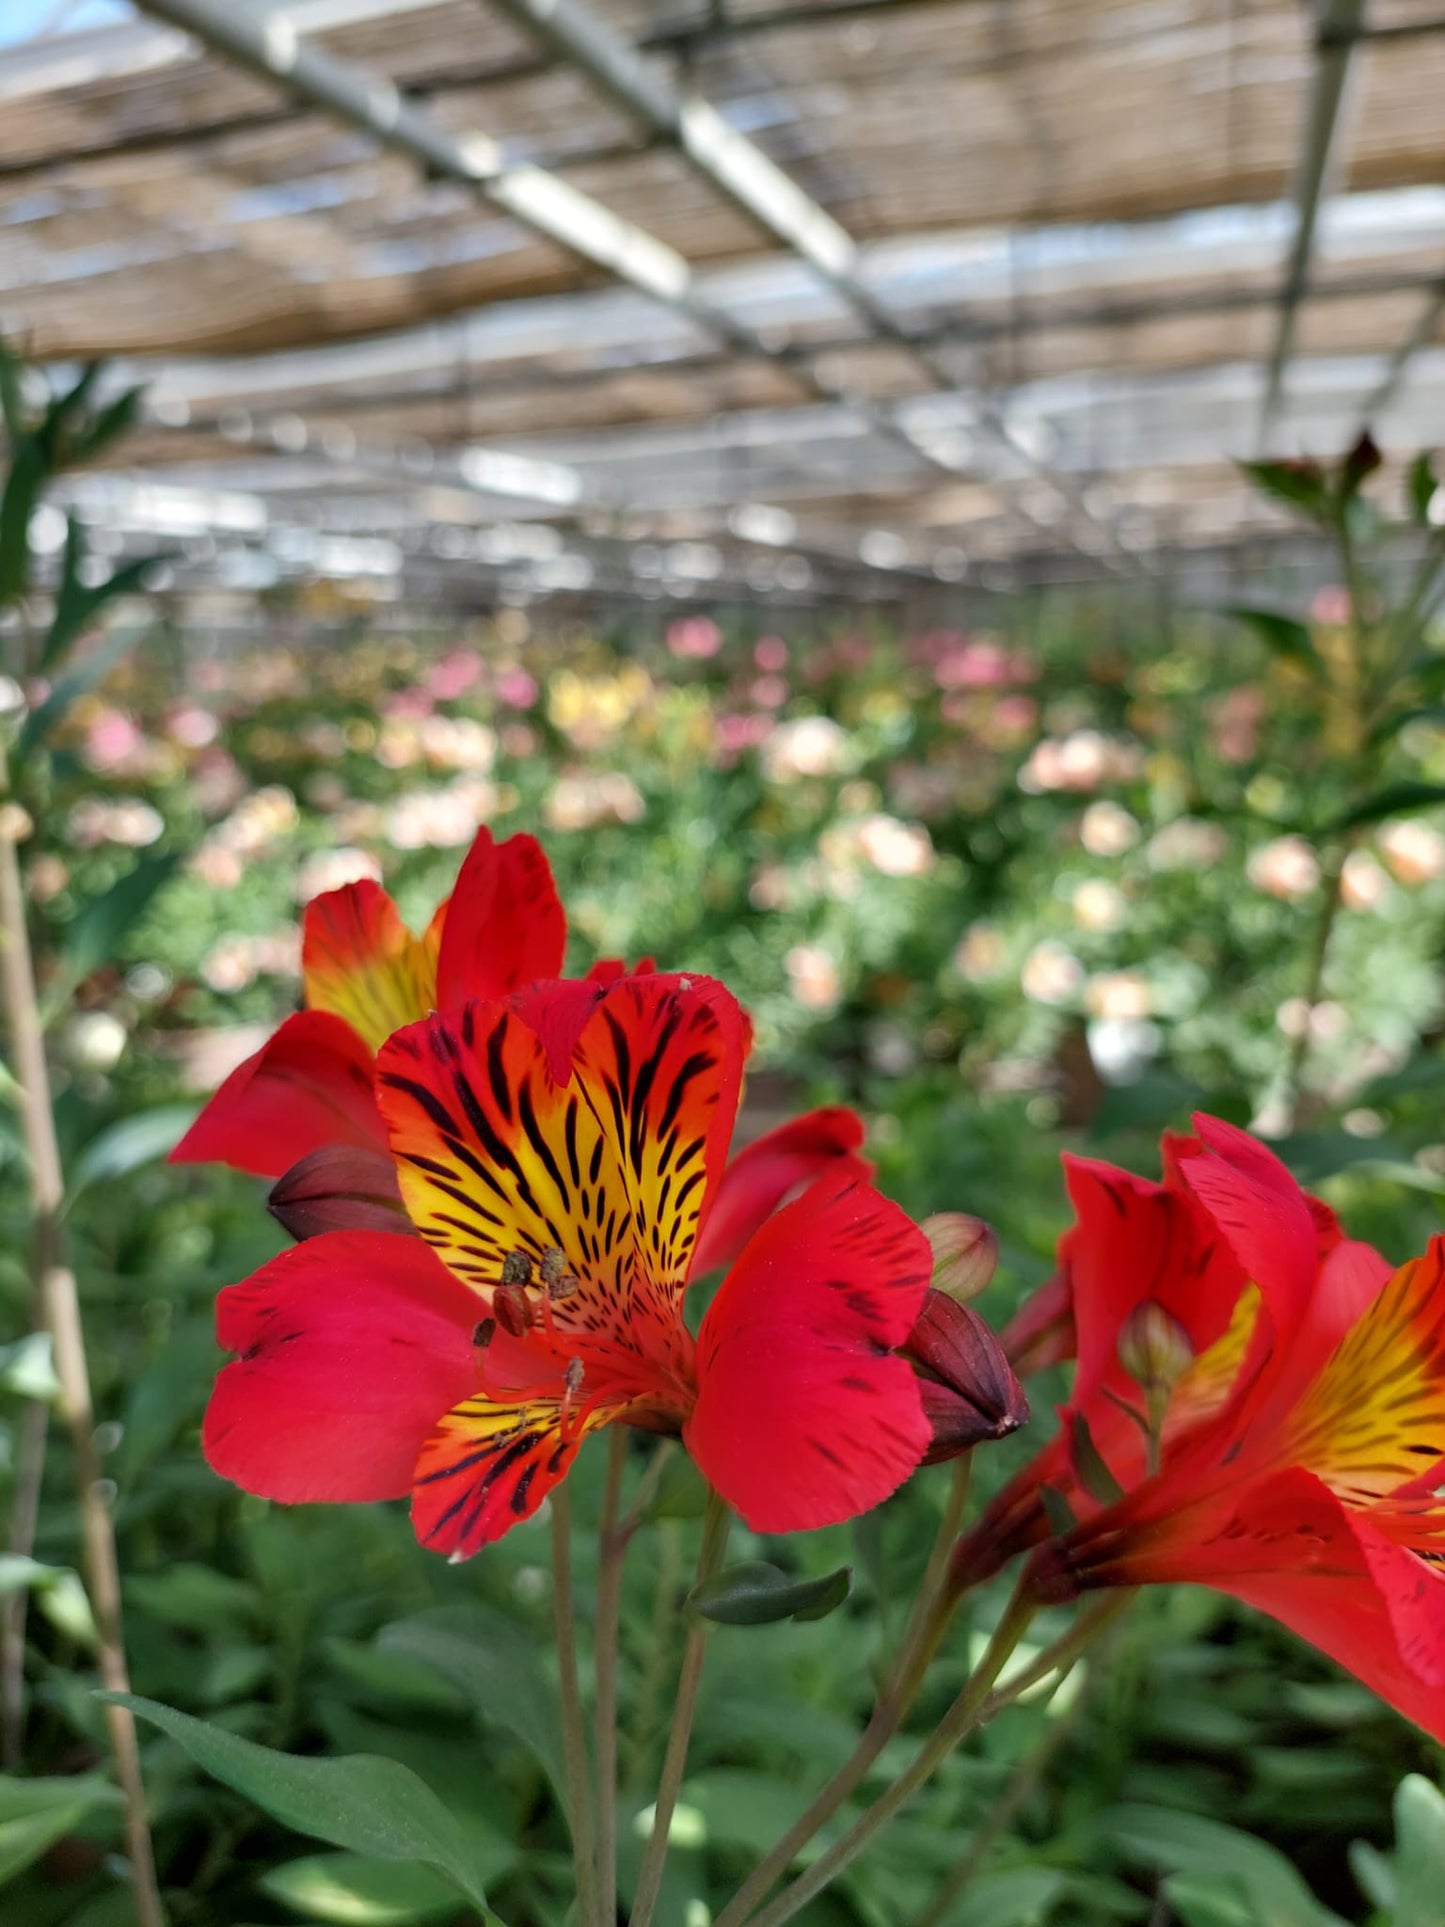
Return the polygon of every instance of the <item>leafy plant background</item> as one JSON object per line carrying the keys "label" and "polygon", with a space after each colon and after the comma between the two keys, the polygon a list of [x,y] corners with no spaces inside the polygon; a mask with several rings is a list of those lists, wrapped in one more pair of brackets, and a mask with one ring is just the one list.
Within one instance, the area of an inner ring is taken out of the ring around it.
{"label": "leafy plant background", "polygon": [[[162,1878],[178,1923],[566,1921],[569,1907],[545,1529],[532,1523],[459,1570],[418,1550],[401,1507],[281,1510],[222,1486],[200,1459],[197,1429],[214,1369],[213,1296],[280,1247],[254,1180],[160,1162],[204,1092],[296,999],[298,894],[377,868],[417,924],[446,891],[476,820],[542,830],[573,920],[572,963],[639,954],[726,977],[759,1022],[750,1127],[807,1101],[848,1100],[867,1114],[882,1185],[912,1210],[979,1210],[999,1227],[1003,1262],[982,1306],[997,1325],[1044,1275],[1066,1216],[1057,1153],[1071,1146],[1153,1170],[1158,1132],[1196,1107],[1290,1124],[1282,1155],[1387,1254],[1414,1251],[1441,1221],[1445,726],[1431,699],[1445,655],[1402,659],[1364,746],[1335,672],[1349,634],[1342,590],[1281,583],[1280,606],[1227,618],[1101,592],[998,599],[970,630],[649,619],[533,627],[515,610],[478,624],[410,622],[322,587],[251,611],[251,639],[185,623],[139,565],[98,572],[71,531],[48,624],[35,625],[21,554],[45,477],[98,432],[84,392],[30,455],[11,393],[12,470],[0,514],[0,568],[14,701],[29,704],[13,776],[68,1179],[67,1229],[81,1282]],[[1013,1710],[947,1766],[879,1845],[807,1912],[809,1922],[998,1927],[1128,1922],[1244,1927],[1445,1920],[1445,1821],[1438,1750],[1313,1654],[1218,1598],[1182,1589],[1147,1597],[1063,1690]],[[827,1619],[715,1630],[659,1919],[700,1927],[851,1746],[923,1568],[950,1475],[939,1470],[851,1529],[731,1547],[803,1581],[853,1566],[850,1599]],[[19,1927],[103,1927],[128,1920],[65,1441],[53,1427],[33,1554],[0,1556],[0,1593],[29,1592],[25,1750],[0,1780],[0,1908]],[[622,1623],[623,1899],[635,1875],[664,1733],[704,1495],[678,1459],[661,1483],[627,1566]],[[13,1493],[27,1403],[55,1390],[31,1317],[26,1170],[7,1089],[0,1110],[0,1492]],[[998,1601],[985,1594],[953,1636],[912,1724],[921,1732],[957,1688]],[[575,1474],[578,1595],[588,1609],[601,1469],[594,1449]],[[991,1490],[1046,1428],[1063,1381],[1035,1385],[1033,1434],[977,1458],[976,1484]],[[1351,538],[1387,579],[1397,538],[1352,496]],[[1309,976],[1334,851],[1346,883],[1316,995]],[[1420,470],[1404,501],[1406,562],[1434,555]],[[1337,509],[1268,472],[1259,478],[1327,522]]]}

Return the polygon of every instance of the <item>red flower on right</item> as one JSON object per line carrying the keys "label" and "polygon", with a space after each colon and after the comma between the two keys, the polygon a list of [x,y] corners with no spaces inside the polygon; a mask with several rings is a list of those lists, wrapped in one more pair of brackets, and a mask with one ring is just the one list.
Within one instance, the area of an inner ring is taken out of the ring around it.
{"label": "red flower on right", "polygon": [[[1263,1611],[1321,1649],[1435,1737],[1445,1739],[1445,1504],[1445,1277],[1445,1237],[1396,1271],[1369,1247],[1346,1239],[1329,1209],[1304,1194],[1272,1151],[1234,1126],[1199,1116],[1196,1138],[1166,1141],[1166,1182],[1157,1185],[1088,1161],[1070,1160],[1069,1185],[1080,1219],[1061,1249],[1077,1332],[1078,1377],[1061,1434],[1004,1490],[956,1553],[956,1573],[972,1581],[1032,1546],[1025,1584],[1037,1599],[1056,1602],[1092,1589],[1184,1581],[1209,1585]],[[1048,1537],[1064,1510],[1075,1523]]]}

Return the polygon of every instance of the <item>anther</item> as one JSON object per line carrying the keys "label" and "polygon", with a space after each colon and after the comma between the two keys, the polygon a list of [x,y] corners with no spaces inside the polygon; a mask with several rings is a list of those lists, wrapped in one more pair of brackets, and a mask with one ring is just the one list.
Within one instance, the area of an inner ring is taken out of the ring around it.
{"label": "anther", "polygon": [[555,1245],[545,1248],[541,1254],[539,1266],[542,1283],[550,1288],[561,1280],[566,1270],[566,1258],[562,1250]]}
{"label": "anther", "polygon": [[567,1392],[570,1397],[576,1397],[581,1391],[584,1380],[584,1367],[581,1358],[574,1357],[568,1363],[565,1375],[565,1383]]}
{"label": "anther", "polygon": [[[507,1253],[503,1262],[501,1276],[501,1285],[511,1287],[529,1285],[532,1281],[532,1261],[530,1255],[518,1247]],[[545,1280],[545,1258],[544,1254],[544,1276]]]}
{"label": "anther", "polygon": [[490,1345],[497,1328],[497,1318],[487,1317],[479,1321],[473,1330],[472,1343],[475,1348],[484,1350]]}
{"label": "anther", "polygon": [[492,1308],[496,1321],[510,1336],[521,1337],[531,1328],[533,1321],[532,1308],[525,1294],[521,1289],[511,1286],[503,1286],[493,1293]]}

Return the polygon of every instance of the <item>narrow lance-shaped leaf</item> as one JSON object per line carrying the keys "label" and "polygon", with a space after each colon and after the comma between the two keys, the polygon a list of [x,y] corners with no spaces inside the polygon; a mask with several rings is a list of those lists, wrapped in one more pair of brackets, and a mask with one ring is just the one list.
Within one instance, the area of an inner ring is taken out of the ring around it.
{"label": "narrow lance-shaped leaf", "polygon": [[22,729],[17,747],[17,759],[22,761],[44,742],[62,721],[73,703],[106,676],[139,640],[135,632],[123,632],[109,637],[57,684],[43,703],[29,714]]}
{"label": "narrow lance-shaped leaf", "polygon": [[78,981],[102,966],[115,960],[122,941],[136,925],[159,891],[175,872],[181,856],[173,851],[144,858],[85,908],[70,926],[65,947],[67,963]]}
{"label": "narrow lance-shaped leaf", "polygon": [[702,1617],[729,1626],[760,1625],[785,1619],[808,1620],[821,1618],[845,1602],[851,1588],[852,1568],[846,1566],[819,1578],[799,1579],[766,1562],[750,1561],[731,1566],[693,1588],[686,1603]]}
{"label": "narrow lance-shaped leaf", "polygon": [[202,1769],[297,1831],[353,1851],[388,1860],[421,1862],[445,1876],[467,1900],[486,1911],[482,1872],[462,1821],[407,1767],[379,1756],[358,1755],[334,1759],[303,1758],[273,1751],[153,1701],[130,1694],[106,1694],[101,1697],[126,1706],[173,1738]]}

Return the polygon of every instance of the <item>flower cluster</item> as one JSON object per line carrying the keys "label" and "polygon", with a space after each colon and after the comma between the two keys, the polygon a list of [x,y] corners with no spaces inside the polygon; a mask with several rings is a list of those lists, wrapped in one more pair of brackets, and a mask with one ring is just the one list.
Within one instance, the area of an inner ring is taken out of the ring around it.
{"label": "flower cluster", "polygon": [[1218,1118],[1197,1117],[1195,1137],[1166,1137],[1162,1183],[1086,1159],[1065,1159],[1076,1222],[1060,1247],[1060,1268],[1003,1335],[1020,1370],[1072,1355],[1078,1363],[1061,1430],[1003,1490],[954,1554],[957,1583],[973,1582],[1026,1552],[1025,1589],[1038,1601],[1067,1600],[1089,1590],[1176,1581],[1204,1583],[1264,1611],[1330,1655],[1437,1738],[1445,1737],[1445,1501],[1445,1238],[1397,1270],[1371,1247],[1347,1237],[1329,1207],[1303,1192],[1267,1146]]}
{"label": "flower cluster", "polygon": [[[298,1243],[220,1298],[218,1336],[236,1358],[220,1374],[203,1429],[210,1464],[246,1489],[283,1501],[368,1501],[409,1495],[419,1539],[455,1558],[468,1557],[539,1507],[591,1431],[614,1422],[681,1437],[711,1486],[758,1531],[781,1532],[832,1524],[880,1503],[927,1458],[950,1456],[1022,1422],[1022,1394],[978,1315],[930,1284],[935,1257],[927,1235],[872,1186],[859,1120],[846,1109],[815,1110],[729,1156],[752,1026],[733,996],[715,980],[605,962],[579,980],[561,976],[567,922],[542,848],[528,835],[498,843],[483,829],[463,864],[455,890],[419,937],[369,877],[315,896],[306,908],[301,960],[307,1004],[227,1079],[173,1154],[178,1162],[218,1160],[275,1180],[270,1208]],[[683,1314],[689,1285],[724,1273],[694,1335]]]}

